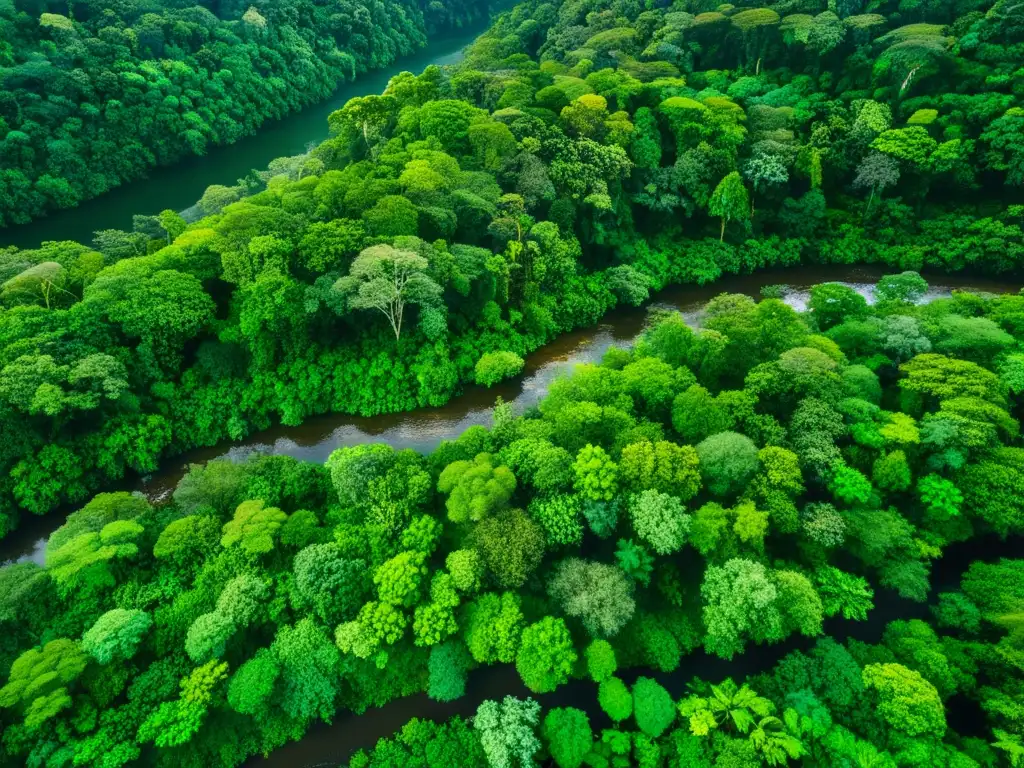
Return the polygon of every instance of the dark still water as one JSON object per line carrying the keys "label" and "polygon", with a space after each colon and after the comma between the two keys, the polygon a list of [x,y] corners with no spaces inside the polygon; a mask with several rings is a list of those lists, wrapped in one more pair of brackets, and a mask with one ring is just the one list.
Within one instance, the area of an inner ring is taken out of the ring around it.
{"label": "dark still water", "polygon": [[453,34],[432,39],[424,50],[400,59],[388,68],[365,73],[352,82],[342,84],[327,100],[281,119],[264,123],[255,134],[232,145],[212,148],[205,156],[187,158],[172,166],[152,170],[147,178],[125,184],[76,208],[57,212],[28,224],[0,230],[0,247],[12,245],[22,248],[35,248],[45,241],[73,240],[89,244],[96,230],[111,229],[131,230],[133,214],[154,215],[165,209],[183,210],[194,205],[210,184],[232,185],[251,170],[264,170],[273,159],[303,154],[310,143],[318,143],[328,137],[327,117],[352,98],[383,92],[391,78],[402,71],[420,72],[428,66],[454,64],[463,58],[462,50],[487,29],[489,21],[483,20]]}
{"label": "dark still water", "polygon": [[[195,450],[166,461],[160,471],[125,486],[140,491],[154,502],[166,499],[191,464],[222,458],[241,460],[254,453],[287,455],[305,461],[323,463],[336,448],[366,443],[386,443],[398,449],[408,448],[429,453],[443,440],[456,438],[471,425],[490,425],[496,397],[512,403],[518,413],[542,399],[554,379],[568,373],[577,364],[599,362],[610,345],[629,347],[646,326],[652,311],[668,309],[682,312],[689,322],[698,324],[701,308],[713,297],[725,292],[745,293],[756,297],[764,286],[783,284],[789,285],[785,300],[800,311],[806,308],[809,287],[827,281],[843,281],[871,299],[875,283],[886,271],[875,267],[812,267],[762,271],[754,275],[727,278],[706,286],[682,286],[663,290],[646,307],[617,309],[607,314],[597,326],[568,333],[528,356],[523,374],[489,389],[467,385],[465,392],[444,406],[366,418],[336,413],[311,418],[298,426],[279,426],[254,434],[241,441]],[[64,514],[58,511],[42,517],[27,516],[17,530],[0,541],[0,562],[30,560],[42,563],[46,539],[63,521]],[[961,276],[929,276],[932,287],[924,301],[948,295],[955,288],[997,293],[1016,292],[1021,284]]]}

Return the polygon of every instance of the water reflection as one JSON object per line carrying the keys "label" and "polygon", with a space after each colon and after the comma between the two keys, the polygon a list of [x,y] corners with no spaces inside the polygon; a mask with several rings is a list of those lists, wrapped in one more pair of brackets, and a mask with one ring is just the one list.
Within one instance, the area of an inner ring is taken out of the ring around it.
{"label": "water reflection", "polygon": [[[554,379],[571,371],[576,364],[599,362],[610,346],[628,347],[634,342],[656,310],[680,311],[691,325],[699,325],[701,312],[708,300],[722,293],[743,293],[756,297],[765,286],[785,285],[784,300],[800,312],[806,310],[811,285],[837,280],[857,290],[871,303],[876,282],[887,270],[868,267],[806,267],[787,270],[768,270],[749,276],[727,278],[707,286],[684,286],[663,290],[647,307],[618,309],[608,314],[598,326],[569,333],[529,355],[522,375],[489,389],[473,386],[444,406],[366,418],[340,414],[313,417],[297,427],[279,426],[253,435],[240,442],[195,450],[168,461],[160,471],[137,481],[134,486],[156,504],[167,499],[190,464],[225,458],[239,462],[254,454],[287,455],[305,461],[323,463],[336,448],[372,442],[386,443],[396,448],[430,452],[443,440],[455,438],[471,426],[491,424],[494,403],[499,396],[520,412],[537,403],[544,396]],[[0,543],[0,561],[42,561],[46,537],[61,524],[63,516],[59,513],[24,521],[23,527]],[[931,287],[922,302],[949,296],[955,288],[994,293],[1016,292],[1020,285],[985,278],[932,276]]]}

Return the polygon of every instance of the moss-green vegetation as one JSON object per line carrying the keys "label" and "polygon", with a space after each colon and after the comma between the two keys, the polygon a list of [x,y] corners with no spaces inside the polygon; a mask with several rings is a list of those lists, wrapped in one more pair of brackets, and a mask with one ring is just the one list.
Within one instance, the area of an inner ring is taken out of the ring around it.
{"label": "moss-green vegetation", "polygon": [[[463,697],[467,675],[481,665],[512,664],[529,690],[543,695],[576,678],[593,680],[592,699],[619,726],[591,737],[585,714],[512,699],[484,704],[470,726],[415,724],[353,765],[394,765],[404,752],[464,750],[459,765],[508,765],[546,749],[560,765],[660,765],[673,754],[686,765],[835,764],[869,752],[884,766],[917,761],[960,766],[987,765],[1019,739],[1020,634],[1014,617],[1024,599],[1017,560],[972,564],[960,587],[932,597],[933,621],[893,621],[877,646],[823,637],[825,620],[865,621],[880,588],[913,602],[929,601],[931,565],[951,543],[1024,533],[1023,470],[1018,434],[1017,325],[1024,299],[961,294],[920,306],[908,300],[925,287],[913,273],[883,279],[874,308],[834,283],[815,288],[803,316],[777,300],[724,295],[708,304],[697,332],[676,315],[660,318],[630,352],[612,349],[602,365],[583,365],[554,385],[539,407],[519,416],[499,405],[491,428],[475,427],[426,456],[379,445],[338,449],[324,467],[275,456],[195,467],[163,507],[123,493],[99,495],[72,516],[48,543],[45,568],[25,563],[1,571],[4,752],[17,763],[121,765],[137,758],[160,765],[232,765],[302,735],[311,723],[422,691],[444,702]],[[643,676],[630,687],[620,677],[630,667],[668,673],[699,648],[728,660],[797,635],[818,640],[743,686],[720,680],[671,691]],[[961,738],[947,723],[943,704],[958,695],[978,702],[987,715],[988,741]]]}
{"label": "moss-green vegetation", "polygon": [[[978,561],[934,595],[931,566],[954,544],[1024,534],[1024,457],[1018,423],[1024,385],[1024,297],[963,294],[925,304],[920,268],[1014,274],[1024,255],[1024,116],[1020,105],[1024,31],[1014,0],[949,5],[824,3],[753,8],[599,0],[525,1],[500,18],[459,68],[396,76],[383,95],[354,100],[331,117],[332,138],[305,156],[276,161],[262,183],[208,189],[195,222],[170,212],[137,221],[136,232],[100,232],[91,247],[67,242],[0,252],[0,534],[24,511],[41,514],[66,501],[81,507],[48,541],[45,568],[25,563],[0,570],[0,762],[38,766],[231,766],[303,735],[311,724],[423,691],[441,702],[461,699],[474,668],[507,664],[538,697],[585,679],[587,713],[514,697],[482,703],[471,722],[415,723],[352,762],[360,766],[623,766],[993,766],[1024,761],[1022,560]],[[467,381],[489,386],[520,371],[525,353],[622,303],[638,305],[663,286],[806,262],[888,264],[873,304],[838,283],[815,287],[803,315],[777,299],[724,295],[709,303],[695,331],[678,316],[661,317],[634,347],[578,369],[523,415],[499,404],[492,428],[473,427],[427,456],[371,444],[337,450],[324,467],[273,456],[192,468],[165,506],[123,493],[89,494],[130,471],[150,472],[162,456],[332,410],[374,415],[445,402]],[[699,649],[729,663],[787,641],[803,643],[769,672],[668,690],[657,680]],[[891,621],[875,644],[826,637],[828,622],[866,622],[882,590],[930,608],[929,619]],[[44,34],[74,41],[81,24],[46,16]],[[978,732],[957,733],[956,710],[980,706]]]}
{"label": "moss-green vegetation", "polygon": [[530,0],[501,17],[458,68],[397,75],[383,95],[355,99],[331,117],[333,137],[304,156],[276,160],[258,182],[210,188],[197,207],[204,217],[188,222],[171,212],[136,219],[135,232],[101,231],[92,244],[50,243],[36,250],[0,252],[0,416],[9,438],[0,449],[0,536],[26,511],[35,515],[84,498],[130,472],[149,472],[165,456],[331,411],[370,415],[444,403],[467,382],[493,383],[517,371],[517,358],[571,328],[593,323],[616,304],[638,304],[667,283],[708,282],[726,274],[804,263],[882,262],[894,268],[1006,273],[1018,268],[1024,252],[1021,129],[1015,72],[1022,32],[1002,0],[987,13],[944,6],[914,11],[930,23],[856,25],[846,10],[822,11],[803,24],[772,23],[775,11],[725,9],[722,23],[703,23],[699,8],[682,4],[643,11],[640,3],[540,3]]}
{"label": "moss-green vegetation", "polygon": [[19,0],[0,4],[0,227],[19,224],[99,195],[152,170],[252,134],[266,121],[276,119],[329,96],[339,83],[388,64],[426,45],[428,36],[487,15],[488,2],[397,0],[314,0],[288,1],[207,0],[195,3],[166,0],[107,2],[92,0]]}

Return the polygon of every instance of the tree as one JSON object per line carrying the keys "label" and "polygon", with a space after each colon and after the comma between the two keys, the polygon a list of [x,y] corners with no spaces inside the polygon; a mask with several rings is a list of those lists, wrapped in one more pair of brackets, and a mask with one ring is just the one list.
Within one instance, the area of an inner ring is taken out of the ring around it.
{"label": "tree", "polygon": [[611,637],[618,633],[633,615],[635,605],[632,595],[632,585],[621,570],[611,565],[574,558],[570,558],[563,561],[556,567],[548,588],[552,598],[560,604],[566,615],[580,618],[585,629],[593,636]]}
{"label": "tree", "polygon": [[227,643],[235,633],[237,626],[230,616],[218,611],[201,614],[190,626],[185,641],[185,651],[193,661],[199,664],[203,664],[211,660],[219,659],[224,656]]}
{"label": "tree", "polygon": [[373,574],[373,581],[378,589],[379,599],[384,603],[407,608],[414,606],[419,600],[423,581],[429,571],[425,563],[426,558],[423,552],[402,552],[380,565]]}
{"label": "tree", "polygon": [[50,575],[58,585],[67,590],[85,584],[96,587],[111,586],[115,583],[110,567],[115,561],[133,558],[140,552],[136,541],[144,531],[144,527],[128,519],[109,523],[97,533],[92,532],[79,535],[54,552],[47,552],[46,565]]}
{"label": "tree", "polygon": [[953,482],[936,474],[930,474],[918,479],[917,486],[920,498],[930,517],[939,521],[951,519],[959,515],[963,497],[959,490]]}
{"label": "tree", "polygon": [[614,498],[618,485],[618,466],[601,447],[588,444],[579,451],[574,465],[575,481],[575,486],[577,490],[584,498],[599,501],[610,501]]}
{"label": "tree", "polygon": [[622,680],[617,677],[612,676],[600,682],[598,692],[598,700],[601,708],[616,724],[629,718],[633,711],[633,697],[629,689]]}
{"label": "tree", "polygon": [[402,532],[400,538],[400,543],[403,549],[420,552],[427,556],[432,555],[437,547],[444,527],[440,521],[429,515],[420,515],[412,521]]}
{"label": "tree", "polygon": [[906,375],[899,380],[899,386],[907,392],[938,400],[960,397],[977,397],[999,405],[1004,402],[1005,386],[995,374],[970,361],[960,360],[934,353],[918,355],[900,367],[900,371]]}
{"label": "tree", "polygon": [[775,706],[770,699],[760,696],[746,684],[738,686],[730,677],[720,684],[707,686],[707,695],[692,694],[680,702],[679,709],[681,715],[688,718],[690,731],[695,735],[703,737],[718,729],[747,735],[755,726],[759,719],[771,716],[775,710]]}
{"label": "tree", "polygon": [[203,289],[201,281],[193,275],[170,269],[159,270],[143,267],[132,259],[118,264],[99,275],[84,291],[82,306],[96,306],[129,337],[138,339],[169,367],[176,367],[178,352],[186,341],[194,337],[214,318],[215,308],[213,300]]}
{"label": "tree", "polygon": [[175,503],[181,510],[189,515],[205,512],[212,508],[218,514],[228,514],[242,501],[248,476],[245,466],[230,460],[214,460],[205,465],[193,464],[179,483],[172,496]]}
{"label": "tree", "polygon": [[[789,170],[785,158],[778,154],[763,152],[756,152],[747,162],[743,169],[743,174],[751,183],[755,194],[760,192],[766,187],[785,185],[789,179]],[[751,216],[754,212],[753,195],[751,197]]]}
{"label": "tree", "polygon": [[153,548],[153,555],[158,560],[167,560],[181,568],[197,567],[198,563],[220,539],[220,526],[215,518],[207,516],[190,515],[169,523],[160,534]]}
{"label": "tree", "polygon": [[529,513],[543,527],[548,545],[559,546],[579,544],[583,538],[583,527],[580,521],[582,506],[582,501],[578,495],[560,494],[552,496],[543,496],[535,498],[530,504]]}
{"label": "tree", "polygon": [[494,172],[499,170],[503,162],[516,152],[517,146],[516,139],[506,124],[494,121],[471,124],[468,130],[468,138],[478,163],[485,170]]}
{"label": "tree", "polygon": [[738,172],[734,171],[724,177],[715,188],[709,201],[708,210],[712,215],[720,217],[721,221],[720,241],[724,241],[724,234],[727,223],[733,220],[744,220],[749,216],[750,205],[747,191]]}
{"label": "tree", "polygon": [[397,100],[393,96],[385,95],[372,95],[350,99],[343,108],[331,114],[328,120],[332,134],[351,140],[351,136],[358,136],[371,160],[375,159],[379,152],[379,145],[389,125],[398,113],[399,107]]}
{"label": "tree", "polygon": [[115,660],[124,662],[134,656],[144,636],[152,625],[152,618],[142,610],[113,609],[100,616],[89,630],[84,633],[82,640],[82,649],[99,663],[105,665]]}
{"label": "tree", "polygon": [[988,164],[996,170],[1005,172],[1005,184],[1010,185],[1017,185],[1024,181],[1024,109],[1016,106],[1008,108],[1003,115],[992,121],[981,135],[981,140],[989,145],[992,149],[987,159]]}
{"label": "tree", "polygon": [[640,306],[649,298],[653,280],[646,275],[630,265],[619,265],[607,270],[607,285],[620,301],[631,306]]}
{"label": "tree", "polygon": [[863,217],[865,221],[870,212],[874,196],[895,185],[900,179],[899,163],[893,157],[878,151],[874,151],[865,156],[858,168],[853,184],[856,189],[870,189],[870,193]]}
{"label": "tree", "polygon": [[616,558],[618,566],[628,577],[645,586],[649,584],[654,565],[654,559],[642,545],[637,544],[631,540],[621,539],[617,543]]}
{"label": "tree", "polygon": [[455,587],[460,591],[467,594],[471,594],[479,590],[483,573],[483,566],[480,560],[479,553],[471,549],[461,549],[450,552],[446,559],[446,566],[451,575]]}
{"label": "tree", "polygon": [[368,508],[367,520],[393,532],[405,525],[415,509],[429,500],[432,492],[430,475],[424,470],[422,456],[411,450],[395,451],[391,446],[376,444],[341,448],[333,452],[327,462],[332,482],[340,500],[344,505],[354,508]]}
{"label": "tree", "polygon": [[959,486],[964,490],[964,509],[980,519],[1002,536],[1024,529],[1024,501],[1017,492],[1024,472],[1024,456],[1019,449],[1000,447],[994,452],[992,459],[969,465],[960,473]]}
{"label": "tree", "polygon": [[675,704],[668,692],[659,684],[651,678],[639,677],[633,687],[633,704],[634,716],[640,731],[654,738],[660,737],[675,719],[676,713]]}
{"label": "tree", "polygon": [[351,654],[360,659],[368,659],[378,651],[381,645],[393,645],[403,639],[409,622],[407,615],[400,606],[381,601],[371,601],[364,604],[355,619],[338,625],[335,631],[335,645],[345,654]]}
{"label": "tree", "polygon": [[13,663],[7,684],[0,691],[0,707],[7,708],[18,707],[24,714],[24,723],[27,728],[36,728],[72,705],[69,687],[85,670],[89,658],[75,641],[65,639],[51,640],[44,646],[30,649],[21,654]]}
{"label": "tree", "polygon": [[577,659],[571,636],[562,620],[548,616],[522,630],[521,642],[516,657],[516,668],[527,687],[535,693],[544,693],[552,691],[567,681]]}
{"label": "tree", "polygon": [[439,301],[441,288],[427,273],[430,264],[426,258],[413,251],[400,250],[388,245],[378,245],[362,251],[353,262],[347,276],[339,279],[334,286],[335,290],[347,297],[349,307],[353,309],[375,309],[386,317],[396,337],[396,342],[400,339],[406,304],[429,305]]}
{"label": "tree", "polygon": [[723,497],[733,495],[743,490],[759,468],[758,448],[749,437],[733,432],[723,432],[707,438],[697,445],[696,449],[700,462],[701,472],[705,485],[711,493]]}
{"label": "tree", "polygon": [[428,665],[429,676],[428,689],[428,696],[435,701],[448,702],[462,697],[465,693],[467,674],[473,661],[464,644],[456,639],[431,647]]}
{"label": "tree", "polygon": [[594,534],[600,538],[609,538],[615,531],[618,524],[618,504],[614,502],[598,501],[590,499],[583,502],[582,513]]}
{"label": "tree", "polygon": [[878,302],[886,303],[911,304],[916,304],[922,299],[928,290],[929,286],[927,282],[918,272],[906,271],[899,274],[887,275],[880,278],[875,288],[875,297]]}
{"label": "tree", "polygon": [[187,743],[203,724],[213,701],[216,690],[227,677],[227,664],[213,660],[195,669],[180,681],[179,699],[163,702],[139,727],[137,738],[141,743],[154,742],[157,747],[172,747]]}
{"label": "tree", "polygon": [[108,523],[120,520],[133,520],[149,511],[152,506],[139,494],[131,494],[123,492],[101,493],[95,496],[79,510],[68,515],[64,523],[51,534],[46,543],[47,552],[55,551],[81,534],[91,532],[98,532]]}
{"label": "tree", "polygon": [[670,554],[679,550],[685,542],[692,518],[687,514],[678,498],[651,490],[632,496],[629,502],[629,509],[632,523],[637,535],[659,554]]}
{"label": "tree", "polygon": [[875,691],[879,715],[892,727],[913,737],[929,734],[942,738],[946,730],[944,707],[936,689],[916,671],[895,663],[869,664],[863,668],[863,681],[866,689]]}
{"label": "tree", "polygon": [[793,631],[797,631],[806,636],[813,637],[822,633],[824,613],[823,603],[810,580],[802,574],[795,571],[781,570],[773,573],[779,597],[779,606],[783,621],[783,632],[787,634]]}
{"label": "tree", "polygon": [[864,297],[855,290],[840,283],[823,283],[812,288],[808,306],[820,329],[824,331],[829,329],[848,319],[854,319],[863,316],[867,310],[867,303]]}
{"label": "tree", "polygon": [[802,530],[809,540],[825,548],[833,548],[842,545],[845,539],[846,527],[845,520],[835,506],[829,503],[810,503],[804,509],[802,515]]}
{"label": "tree", "polygon": [[502,508],[509,500],[516,487],[516,478],[508,467],[496,465],[492,456],[486,453],[480,453],[471,461],[457,461],[447,466],[442,472],[438,481],[438,491],[450,494],[446,504],[449,519],[457,523],[481,521]]}
{"label": "tree", "polygon": [[330,722],[335,711],[335,699],[340,681],[338,674],[340,659],[338,649],[312,620],[304,618],[292,626],[285,626],[278,630],[271,649],[279,663],[281,671],[279,701],[281,707],[288,716],[298,719],[307,720],[316,717]]}
{"label": "tree", "polygon": [[322,274],[341,269],[349,265],[349,260],[365,247],[367,238],[365,228],[361,221],[343,218],[327,222],[315,222],[307,229],[298,246],[298,261],[309,271],[316,274]]}
{"label": "tree", "polygon": [[449,153],[464,152],[469,149],[469,129],[473,124],[484,121],[485,112],[468,103],[452,99],[430,100],[422,106],[419,112],[419,129],[424,138],[435,137],[439,140],[444,150]]}
{"label": "tree", "polygon": [[275,656],[270,649],[260,648],[254,657],[243,663],[230,679],[227,693],[228,703],[234,710],[242,714],[257,716],[266,713],[277,681],[280,674],[280,666]]}
{"label": "tree", "polygon": [[676,397],[672,406],[672,425],[684,440],[689,443],[697,443],[712,435],[731,429],[734,425],[734,419],[711,393],[702,386],[695,384]]}
{"label": "tree", "polygon": [[518,375],[523,369],[525,362],[519,355],[509,351],[499,351],[485,353],[477,362],[474,369],[475,381],[483,386],[490,387],[503,380]]}
{"label": "tree", "polygon": [[609,678],[617,671],[617,663],[614,649],[607,640],[597,639],[591,642],[585,650],[584,654],[587,664],[588,673],[594,682],[600,683]]}
{"label": "tree", "polygon": [[[383,238],[392,238],[418,235],[420,227],[420,211],[413,202],[401,195],[384,195],[374,205],[362,214],[362,221],[371,236]],[[389,273],[385,279],[386,283],[394,279]],[[375,246],[375,248],[389,248],[389,246]],[[398,259],[399,263],[405,259]]]}
{"label": "tree", "polygon": [[273,550],[278,532],[288,516],[282,511],[273,507],[265,507],[262,500],[242,502],[235,511],[234,518],[223,526],[222,546],[231,547],[238,544],[244,552],[253,555],[265,554]]}
{"label": "tree", "polygon": [[650,442],[645,440],[628,445],[623,449],[619,464],[620,478],[623,486],[635,491],[653,490],[679,497],[684,501],[695,496],[700,487],[699,461],[696,451],[690,446],[680,446],[667,441]]}
{"label": "tree", "polygon": [[872,141],[871,148],[890,157],[902,162],[905,166],[921,170],[926,169],[932,152],[936,149],[937,143],[929,134],[927,130],[920,126],[910,126],[905,128],[891,129],[885,131]]}
{"label": "tree", "polygon": [[701,595],[704,603],[703,618],[707,633],[704,644],[707,651],[729,659],[742,650],[748,637],[758,643],[777,641],[783,638],[783,622],[778,603],[778,589],[764,565],[747,560],[733,558],[721,566],[708,566],[701,589]]}
{"label": "tree", "polygon": [[464,637],[470,652],[476,662],[484,664],[497,662],[510,663],[515,659],[519,646],[523,622],[523,615],[520,609],[520,601],[514,593],[506,592],[500,595],[493,593],[484,593],[467,605]]}
{"label": "tree", "polygon": [[835,498],[849,505],[866,503],[870,498],[873,491],[870,481],[859,471],[844,464],[840,463],[833,467],[829,481],[829,489]]}
{"label": "tree", "polygon": [[872,480],[875,486],[883,490],[893,492],[901,492],[910,488],[912,480],[910,469],[905,452],[901,450],[896,450],[883,455],[874,462],[872,470]]}
{"label": "tree", "polygon": [[367,565],[364,560],[344,557],[337,543],[311,545],[298,552],[294,559],[294,585],[297,602],[310,606],[323,621],[332,624],[351,619],[359,609],[366,592],[366,575]]}
{"label": "tree", "polygon": [[593,735],[587,715],[581,710],[570,707],[551,709],[543,719],[542,734],[547,742],[552,757],[559,768],[580,768],[593,743]]}
{"label": "tree", "polygon": [[516,765],[525,766],[533,765],[533,756],[541,749],[541,743],[536,735],[540,714],[540,705],[531,699],[521,700],[507,695],[501,704],[491,700],[484,701],[478,708],[472,725],[477,732],[491,768],[512,768]]}
{"label": "tree", "polygon": [[458,628],[452,606],[437,601],[416,606],[413,624],[414,644],[421,647],[430,647],[436,645],[455,633]]}
{"label": "tree", "polygon": [[655,115],[651,109],[645,106],[638,109],[634,116],[635,129],[632,141],[631,155],[638,168],[645,169],[657,169],[660,165],[662,154],[662,140]]}

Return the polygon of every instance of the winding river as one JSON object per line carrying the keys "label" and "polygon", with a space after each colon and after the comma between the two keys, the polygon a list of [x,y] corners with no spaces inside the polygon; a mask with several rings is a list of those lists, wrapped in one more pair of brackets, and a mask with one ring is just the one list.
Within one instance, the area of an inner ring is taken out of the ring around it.
{"label": "winding river", "polygon": [[181,211],[193,206],[209,185],[232,185],[252,169],[263,170],[273,159],[301,154],[311,145],[328,137],[327,117],[352,98],[383,92],[391,78],[402,71],[420,72],[429,65],[451,65],[463,60],[463,50],[488,28],[490,22],[486,18],[448,35],[432,38],[425,49],[400,59],[390,67],[365,73],[352,82],[343,83],[328,99],[281,119],[264,123],[255,134],[230,145],[212,148],[205,156],[189,157],[174,165],[152,170],[148,177],[122,185],[73,209],[64,210],[25,225],[0,230],[0,247],[12,245],[22,248],[36,248],[41,242],[71,240],[89,244],[95,231],[107,229],[131,230],[133,214],[153,215],[167,209]]}
{"label": "winding river", "polygon": [[[653,310],[680,310],[694,325],[706,301],[722,292],[737,292],[757,296],[766,285],[788,284],[785,300],[797,309],[805,309],[808,287],[826,281],[844,281],[871,300],[874,283],[884,271],[867,267],[803,267],[724,279],[711,285],[671,288],[657,295],[646,307],[613,310],[597,326],[570,333],[528,356],[524,373],[489,390],[472,386],[444,407],[366,418],[337,414],[315,417],[296,427],[275,427],[241,441],[199,450],[168,460],[159,472],[124,483],[156,502],[166,500],[190,464],[224,457],[240,460],[254,453],[282,454],[321,463],[338,447],[375,441],[426,452],[474,425],[489,424],[498,395],[521,411],[542,399],[553,380],[580,363],[599,361],[610,345],[630,346],[646,326]],[[128,184],[82,206],[24,226],[0,232],[0,244],[31,248],[46,240],[90,240],[95,229],[130,228],[133,214],[190,207],[212,183],[230,184],[253,168],[263,168],[274,158],[302,153],[310,143],[326,137],[326,117],[352,97],[381,92],[394,73],[459,62],[463,50],[487,25],[483,22],[450,37],[431,40],[428,49],[340,87],[330,99],[282,120],[264,125],[256,135],[169,168],[157,169],[147,179]],[[483,699],[529,695],[512,666],[506,665],[474,671],[464,697],[452,703],[433,702],[423,694],[402,699],[360,716],[341,714],[332,725],[317,725],[302,739],[247,764],[264,768],[338,765],[346,761],[352,752],[396,731],[413,716],[441,720],[457,714],[469,717]],[[679,697],[694,674],[713,680],[765,671],[788,651],[811,645],[802,637],[777,646],[753,649],[731,663],[699,652],[685,657],[679,669],[667,675],[648,672]],[[925,616],[925,606],[903,600],[891,592],[880,591],[870,621],[859,624],[838,619],[826,623],[827,635],[877,641],[887,620]],[[970,560],[1020,554],[1020,541],[985,540],[951,547],[934,568],[933,589],[954,586]],[[60,513],[24,520],[20,529],[0,542],[0,563],[31,560],[42,563],[46,538],[64,521]],[[589,712],[596,731],[611,724],[596,705],[595,688],[591,683],[576,681],[538,698],[546,706],[574,705]],[[925,300],[947,295],[955,288],[994,292],[1016,291],[1021,285],[969,277],[931,276],[932,288]],[[950,706],[950,724],[968,734],[980,727],[975,710],[968,706]],[[643,672],[639,670],[622,674],[629,683]]]}
{"label": "winding river", "polygon": [[[599,361],[610,346],[629,347],[644,329],[653,310],[681,311],[690,323],[696,324],[706,301],[723,292],[744,293],[757,297],[764,286],[786,284],[785,301],[800,311],[806,307],[809,287],[822,282],[840,281],[850,285],[871,301],[875,282],[886,270],[870,267],[801,267],[782,270],[765,270],[753,275],[727,278],[706,286],[685,286],[666,289],[644,307],[617,309],[607,314],[598,325],[569,333],[527,356],[523,374],[489,389],[472,385],[445,406],[365,418],[336,413],[311,418],[299,426],[278,426],[249,436],[244,440],[196,450],[167,460],[159,472],[124,483],[124,488],[141,492],[154,502],[166,500],[190,465],[224,457],[239,461],[255,453],[287,455],[301,460],[323,463],[336,448],[372,442],[387,443],[398,449],[408,448],[427,453],[444,440],[456,438],[472,425],[490,425],[495,398],[501,397],[519,412],[540,401],[555,378],[569,372],[576,364]],[[47,537],[61,524],[68,510],[40,517],[28,517],[16,531],[0,541],[0,562],[32,560],[42,564]],[[926,275],[932,285],[924,301],[948,295],[952,289],[961,288],[997,293],[1015,292],[1021,284],[979,278]]]}

